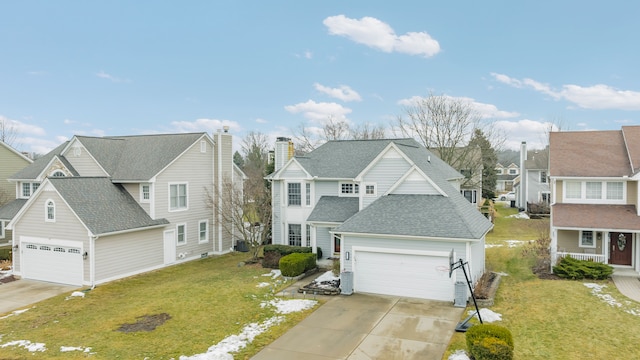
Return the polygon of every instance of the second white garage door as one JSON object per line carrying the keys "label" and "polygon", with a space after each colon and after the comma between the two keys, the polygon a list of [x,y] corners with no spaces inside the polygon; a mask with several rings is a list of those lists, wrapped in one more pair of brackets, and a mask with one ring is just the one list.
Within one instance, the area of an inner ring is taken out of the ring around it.
{"label": "second white garage door", "polygon": [[418,255],[388,252],[374,252],[358,250],[354,252],[354,291],[438,300],[447,301],[454,301],[454,283],[448,274],[449,263],[448,256]]}
{"label": "second white garage door", "polygon": [[80,245],[76,246],[68,246],[69,244],[41,243],[28,241],[23,241],[21,244],[22,268],[22,277],[26,279],[40,280],[44,281],[74,285],[82,285],[83,275],[83,259]]}

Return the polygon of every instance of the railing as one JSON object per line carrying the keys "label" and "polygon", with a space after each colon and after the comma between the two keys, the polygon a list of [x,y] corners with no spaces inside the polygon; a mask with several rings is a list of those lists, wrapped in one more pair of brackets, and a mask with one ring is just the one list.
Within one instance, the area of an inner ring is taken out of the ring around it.
{"label": "railing", "polygon": [[576,253],[564,252],[558,252],[557,254],[558,258],[564,257],[565,256],[569,256],[575,259],[580,260],[590,260],[596,262],[605,263],[605,256],[601,254]]}

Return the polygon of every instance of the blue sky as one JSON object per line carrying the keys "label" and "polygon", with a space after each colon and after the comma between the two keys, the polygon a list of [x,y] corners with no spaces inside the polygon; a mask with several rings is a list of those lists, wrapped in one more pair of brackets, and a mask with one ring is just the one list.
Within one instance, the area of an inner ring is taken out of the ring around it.
{"label": "blue sky", "polygon": [[409,1],[401,2],[379,1],[15,1],[1,1],[2,27],[0,31],[0,116],[18,131],[16,148],[43,153],[76,134],[97,136],[216,130],[227,124],[239,138],[254,130],[271,136],[291,136],[300,126],[319,127],[330,117],[344,119],[354,125],[367,123],[389,127],[407,101],[431,93],[470,100],[493,126],[507,133],[506,147],[515,149],[522,140],[534,147],[544,142],[544,130],[551,121],[569,130],[618,129],[623,125],[640,124],[640,50],[638,46],[640,3],[629,1],[540,1],[533,2],[495,1]]}

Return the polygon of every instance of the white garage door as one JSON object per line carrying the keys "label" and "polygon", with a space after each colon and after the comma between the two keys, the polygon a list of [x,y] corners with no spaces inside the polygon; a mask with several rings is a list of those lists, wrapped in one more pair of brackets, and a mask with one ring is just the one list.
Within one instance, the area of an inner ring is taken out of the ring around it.
{"label": "white garage door", "polygon": [[83,274],[83,258],[80,246],[65,246],[57,244],[47,244],[32,242],[21,242],[22,268],[22,278],[29,279],[82,286]]}
{"label": "white garage door", "polygon": [[354,291],[410,297],[447,301],[454,301],[454,283],[449,277],[449,261],[447,256],[413,255],[399,253],[356,251],[354,255]]}

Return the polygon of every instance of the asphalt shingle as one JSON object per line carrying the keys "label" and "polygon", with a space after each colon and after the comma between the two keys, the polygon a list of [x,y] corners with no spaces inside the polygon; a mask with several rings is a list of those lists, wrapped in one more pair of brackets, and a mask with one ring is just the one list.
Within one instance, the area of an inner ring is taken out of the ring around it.
{"label": "asphalt shingle", "polygon": [[355,197],[322,196],[316,204],[313,210],[307,219],[307,221],[318,222],[343,222],[345,221],[358,212],[359,206],[359,199]]}

